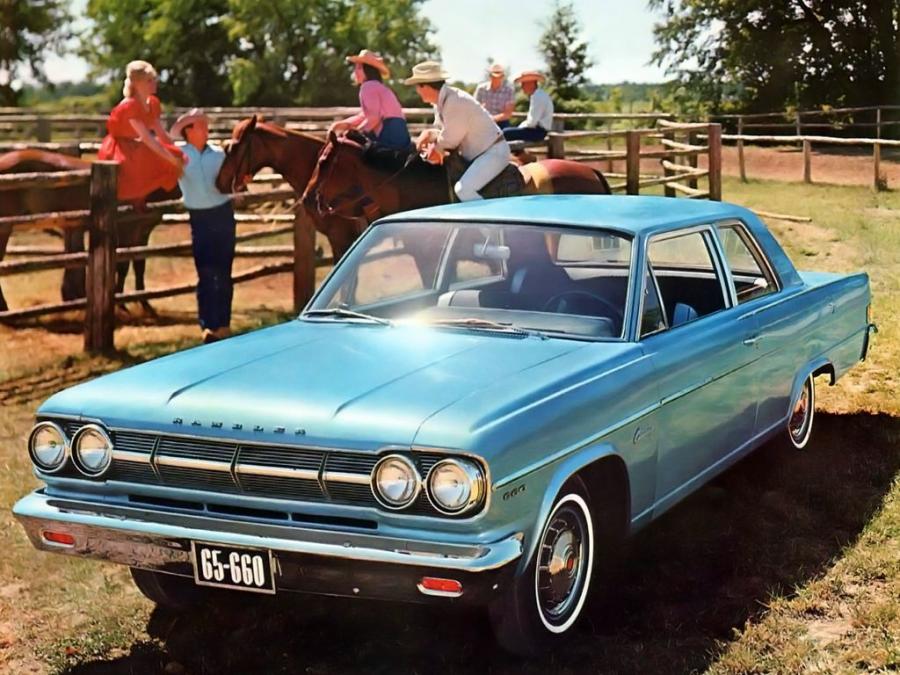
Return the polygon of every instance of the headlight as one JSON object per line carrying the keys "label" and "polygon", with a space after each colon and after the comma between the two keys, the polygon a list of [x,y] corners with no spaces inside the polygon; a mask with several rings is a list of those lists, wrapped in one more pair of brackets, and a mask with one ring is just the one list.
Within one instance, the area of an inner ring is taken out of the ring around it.
{"label": "headlight", "polygon": [[472,462],[464,459],[453,458],[440,461],[432,467],[428,477],[428,493],[434,507],[445,514],[458,514],[470,509],[481,502],[484,492],[484,477],[480,468]]}
{"label": "headlight", "polygon": [[31,432],[28,443],[29,454],[32,461],[42,472],[51,473],[58,471],[64,465],[67,454],[67,439],[61,428],[56,423],[44,421],[35,425]]}
{"label": "headlight", "polygon": [[374,467],[372,489],[377,500],[387,508],[396,509],[404,508],[413,502],[418,495],[421,488],[421,478],[415,466],[410,459],[401,455],[388,455],[380,460]]}
{"label": "headlight", "polygon": [[72,443],[73,450],[72,454],[74,462],[79,471],[90,477],[96,477],[104,473],[109,466],[112,458],[113,445],[108,435],[101,427],[92,424],[82,427],[76,434]]}

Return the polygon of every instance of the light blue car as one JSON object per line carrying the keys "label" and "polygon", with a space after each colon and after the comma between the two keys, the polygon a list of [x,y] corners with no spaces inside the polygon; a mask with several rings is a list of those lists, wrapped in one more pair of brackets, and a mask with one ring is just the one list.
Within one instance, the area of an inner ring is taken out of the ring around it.
{"label": "light blue car", "polygon": [[797,272],[769,231],[750,211],[729,204],[680,199],[568,195],[525,197],[430,208],[381,219],[356,242],[297,321],[172,355],[65,390],[41,405],[28,449],[44,487],[18,501],[14,510],[36,548],[128,564],[141,591],[161,605],[183,609],[203,600],[210,586],[264,593],[302,592],[439,603],[466,602],[487,606],[500,643],[512,652],[534,653],[571,633],[591,589],[604,585],[604,562],[626,538],[767,440],[802,449],[812,433],[817,375],[833,382],[866,355],[870,335],[868,277]]}

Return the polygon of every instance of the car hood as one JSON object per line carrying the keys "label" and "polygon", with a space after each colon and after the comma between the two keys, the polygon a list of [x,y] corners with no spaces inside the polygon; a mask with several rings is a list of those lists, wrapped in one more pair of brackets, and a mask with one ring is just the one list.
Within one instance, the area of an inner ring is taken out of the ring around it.
{"label": "car hood", "polygon": [[584,348],[590,343],[466,330],[368,324],[325,320],[293,322],[178,353],[96,379],[56,394],[44,404],[38,414],[75,416],[98,420],[114,428],[131,428],[263,441],[295,442],[300,435],[305,443],[364,449],[391,444],[412,444],[418,429],[430,416],[479,391],[500,385],[514,377],[520,382],[524,372]]}

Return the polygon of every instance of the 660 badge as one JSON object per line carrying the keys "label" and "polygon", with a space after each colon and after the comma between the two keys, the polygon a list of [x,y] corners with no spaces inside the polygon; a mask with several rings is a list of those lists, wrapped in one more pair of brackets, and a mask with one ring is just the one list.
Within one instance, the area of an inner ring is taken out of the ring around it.
{"label": "660 badge", "polygon": [[275,593],[271,552],[266,550],[243,548],[198,542],[194,541],[192,545],[195,583],[199,585],[219,587],[271,594]]}

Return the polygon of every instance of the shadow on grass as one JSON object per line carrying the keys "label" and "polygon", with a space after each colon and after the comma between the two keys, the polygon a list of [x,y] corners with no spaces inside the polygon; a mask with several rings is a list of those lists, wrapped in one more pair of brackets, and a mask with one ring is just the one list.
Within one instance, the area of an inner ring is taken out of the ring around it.
{"label": "shadow on grass", "polygon": [[227,603],[184,618],[155,609],[146,630],[154,640],[135,644],[125,657],[72,666],[70,674],[155,673],[169,665],[169,672],[204,673],[340,673],[362,669],[369,673],[448,672],[542,673],[546,672],[677,673],[704,669],[715,657],[719,641],[726,641],[749,619],[761,613],[772,595],[789,592],[822,573],[845,547],[852,544],[880,504],[900,466],[900,419],[879,415],[820,415],[812,442],[806,451],[786,453],[770,445],[762,448],[633,538],[608,598],[592,604],[570,643],[543,659],[520,662],[498,651],[483,613],[473,610],[296,596],[267,600],[232,598]]}

